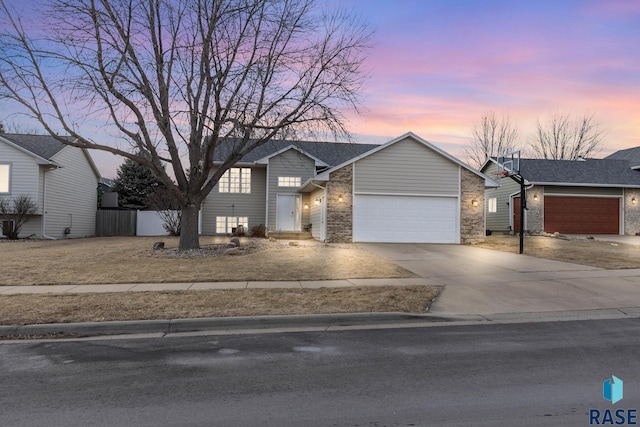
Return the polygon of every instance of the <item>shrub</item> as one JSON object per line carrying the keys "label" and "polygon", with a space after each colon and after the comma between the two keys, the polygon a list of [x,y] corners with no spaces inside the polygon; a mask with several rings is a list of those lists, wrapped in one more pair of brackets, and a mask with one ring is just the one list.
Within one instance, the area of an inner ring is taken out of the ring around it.
{"label": "shrub", "polygon": [[262,224],[251,227],[250,231],[250,235],[253,237],[260,238],[266,238],[266,229],[265,225]]}
{"label": "shrub", "polygon": [[28,216],[36,213],[37,207],[30,197],[25,195],[22,195],[16,198],[10,199],[0,198],[0,217],[2,220],[2,232],[9,240],[17,240],[21,229],[24,224],[28,220]]}

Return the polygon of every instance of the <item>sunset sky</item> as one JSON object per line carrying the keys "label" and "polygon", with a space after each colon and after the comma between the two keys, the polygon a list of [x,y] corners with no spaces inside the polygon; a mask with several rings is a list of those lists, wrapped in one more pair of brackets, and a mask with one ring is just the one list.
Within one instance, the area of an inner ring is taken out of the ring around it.
{"label": "sunset sky", "polygon": [[351,129],[362,140],[382,142],[410,130],[462,158],[473,125],[485,113],[492,110],[499,114],[508,113],[520,126],[521,141],[524,148],[538,117],[543,118],[556,111],[579,116],[592,113],[605,129],[606,141],[601,154],[640,145],[640,0],[546,0],[524,1],[500,0],[426,0],[420,1],[334,0],[361,13],[377,30],[375,47],[370,56],[371,75],[364,99],[365,111],[362,116],[352,118]]}
{"label": "sunset sky", "polygon": [[[350,115],[349,127],[358,142],[383,143],[410,130],[464,160],[464,148],[468,144],[472,127],[482,115],[493,109],[498,115],[507,114],[520,126],[521,147],[525,148],[537,119],[557,111],[578,116],[592,113],[605,129],[606,140],[600,155],[604,156],[616,150],[640,145],[640,0],[322,0],[333,6],[341,6],[359,13],[377,31],[367,65],[371,75],[365,84],[362,115]],[[113,177],[121,159],[105,153],[92,152],[93,156],[104,177]]]}

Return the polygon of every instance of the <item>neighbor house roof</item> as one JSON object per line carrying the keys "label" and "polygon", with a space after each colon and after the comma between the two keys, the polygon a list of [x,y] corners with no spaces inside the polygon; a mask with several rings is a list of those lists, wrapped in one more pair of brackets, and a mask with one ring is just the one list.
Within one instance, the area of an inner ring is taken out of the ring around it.
{"label": "neighbor house roof", "polygon": [[[290,148],[294,148],[301,152],[330,166],[335,166],[379,146],[375,144],[343,143],[329,142],[297,141],[285,140],[272,140],[258,147],[241,159],[238,163],[252,163],[259,162],[276,154]],[[218,163],[224,161],[231,151],[232,147],[232,141],[227,140],[220,143],[216,148],[214,155],[214,162]]]}
{"label": "neighbor house roof", "polygon": [[604,159],[622,160],[626,160],[630,162],[632,167],[640,165],[640,147],[634,147],[632,148],[616,151]]}
{"label": "neighbor house roof", "polygon": [[52,160],[53,156],[63,149],[66,145],[49,135],[12,134],[6,133],[2,133],[0,136],[19,147],[46,160]]}
{"label": "neighbor house roof", "polygon": [[608,159],[562,160],[536,159],[520,159],[520,173],[530,184],[547,185],[607,186],[612,187],[640,187],[640,171],[631,169],[633,165],[627,160]]}

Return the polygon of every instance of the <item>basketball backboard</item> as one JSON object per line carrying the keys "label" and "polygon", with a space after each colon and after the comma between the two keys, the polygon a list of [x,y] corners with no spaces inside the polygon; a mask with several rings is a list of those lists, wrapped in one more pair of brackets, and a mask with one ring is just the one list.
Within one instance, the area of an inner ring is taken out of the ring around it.
{"label": "basketball backboard", "polygon": [[520,171],[520,150],[518,150],[496,157],[497,169],[495,175],[499,177],[506,177],[515,175],[519,175]]}

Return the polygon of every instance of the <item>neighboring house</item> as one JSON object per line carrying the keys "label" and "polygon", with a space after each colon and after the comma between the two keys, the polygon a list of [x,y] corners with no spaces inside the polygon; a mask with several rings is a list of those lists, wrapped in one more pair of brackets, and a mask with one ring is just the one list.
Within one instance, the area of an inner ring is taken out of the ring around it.
{"label": "neighboring house", "polygon": [[[544,232],[550,233],[557,232],[568,234],[609,234],[632,235],[640,231],[640,172],[637,167],[640,163],[624,159],[617,159],[615,154],[605,159],[557,160],[535,159],[520,159],[520,174],[525,180],[527,187],[527,201],[525,215],[525,230],[535,233]],[[499,179],[501,187],[487,189],[485,198],[486,202],[486,227],[489,232],[519,232],[520,186],[509,177]],[[492,177],[497,168],[497,164],[494,159],[489,159],[480,171]]]}
{"label": "neighboring house", "polygon": [[37,205],[36,214],[30,217],[21,230],[20,237],[34,236],[40,238],[58,238],[91,236],[95,234],[95,226],[99,173],[86,149],[64,145],[50,136],[38,135],[7,134],[3,132],[0,136],[0,198],[11,198],[23,195],[29,196]]}
{"label": "neighboring house", "polygon": [[[347,144],[343,143],[275,141],[267,143],[248,155],[226,173],[204,202],[202,209],[202,230],[204,234],[229,233],[240,224],[248,228],[264,223],[271,232],[300,231],[308,227],[316,239],[329,242],[402,242],[457,243],[483,238],[485,233],[483,208],[485,187],[499,184],[411,132],[382,145]],[[228,150],[223,146],[215,153],[214,162],[221,162]]]}

